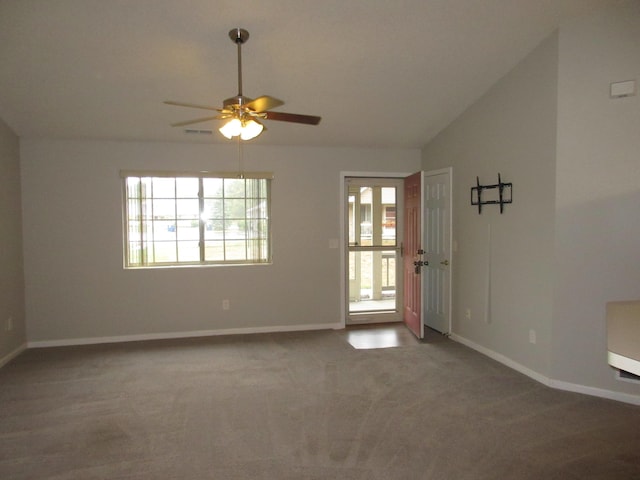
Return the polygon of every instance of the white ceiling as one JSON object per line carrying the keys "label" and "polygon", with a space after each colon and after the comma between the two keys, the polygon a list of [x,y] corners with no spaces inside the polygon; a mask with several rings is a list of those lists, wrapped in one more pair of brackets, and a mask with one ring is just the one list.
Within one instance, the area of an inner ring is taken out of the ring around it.
{"label": "white ceiling", "polygon": [[163,99],[220,106],[223,99],[237,94],[236,48],[227,35],[233,27],[245,27],[252,35],[243,48],[243,94],[252,97],[267,94],[286,101],[279,111],[323,116],[319,127],[266,121],[267,131],[251,142],[266,145],[291,145],[419,148],[456,117],[566,19],[607,4],[607,0],[54,0],[0,0],[0,116],[19,136],[197,142],[229,142],[215,130],[220,124],[214,120],[193,127],[214,129],[213,136],[186,135],[181,128],[170,128],[169,123],[207,116],[207,111],[164,105]]}

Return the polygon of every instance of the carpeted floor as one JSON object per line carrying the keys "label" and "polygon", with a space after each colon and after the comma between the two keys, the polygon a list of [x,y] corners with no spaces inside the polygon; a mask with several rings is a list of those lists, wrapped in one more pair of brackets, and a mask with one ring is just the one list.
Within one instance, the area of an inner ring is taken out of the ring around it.
{"label": "carpeted floor", "polygon": [[229,479],[452,479],[564,479],[640,479],[640,407],[549,389],[463,346],[439,337],[428,337],[426,342],[406,342],[396,348],[354,349],[343,331],[269,334],[28,350],[0,370],[0,479],[178,479],[182,480]]}

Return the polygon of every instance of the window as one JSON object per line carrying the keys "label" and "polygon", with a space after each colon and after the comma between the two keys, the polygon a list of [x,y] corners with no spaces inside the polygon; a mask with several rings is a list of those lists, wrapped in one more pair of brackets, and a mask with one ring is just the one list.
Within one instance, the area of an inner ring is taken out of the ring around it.
{"label": "window", "polygon": [[189,265],[243,264],[269,263],[271,259],[270,210],[270,190],[271,174],[265,173],[246,174],[242,179],[235,174],[155,172],[122,172],[125,199],[125,267],[143,267]]}

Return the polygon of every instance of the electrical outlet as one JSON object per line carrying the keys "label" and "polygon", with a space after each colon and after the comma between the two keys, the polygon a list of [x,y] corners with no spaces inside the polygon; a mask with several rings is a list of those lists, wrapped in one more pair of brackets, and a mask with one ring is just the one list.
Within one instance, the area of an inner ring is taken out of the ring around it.
{"label": "electrical outlet", "polygon": [[6,330],[8,331],[12,331],[13,329],[13,318],[9,316],[6,322]]}
{"label": "electrical outlet", "polygon": [[467,308],[465,311],[465,316],[467,319],[471,319],[471,309]]}
{"label": "electrical outlet", "polygon": [[536,344],[537,339],[536,332],[535,330],[531,329],[529,331],[529,342],[532,344]]}
{"label": "electrical outlet", "polygon": [[230,310],[230,301],[228,299],[224,299],[222,302],[222,309],[225,310]]}

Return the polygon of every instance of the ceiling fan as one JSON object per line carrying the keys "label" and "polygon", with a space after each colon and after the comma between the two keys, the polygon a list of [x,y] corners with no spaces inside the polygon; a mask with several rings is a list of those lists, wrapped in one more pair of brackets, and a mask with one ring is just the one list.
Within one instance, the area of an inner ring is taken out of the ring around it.
{"label": "ceiling fan", "polygon": [[234,28],[229,33],[230,40],[237,45],[238,71],[238,94],[223,101],[223,107],[219,108],[210,106],[172,101],[164,101],[165,104],[216,111],[218,115],[211,116],[174,123],[170,126],[183,126],[216,119],[229,120],[219,130],[226,137],[230,139],[237,136],[244,140],[248,140],[257,136],[261,133],[264,127],[260,120],[272,120],[313,125],[318,125],[322,117],[316,116],[278,112],[270,110],[284,104],[284,102],[268,95],[264,95],[254,99],[244,96],[242,89],[242,76],[241,47],[249,39],[249,32],[241,28]]}

